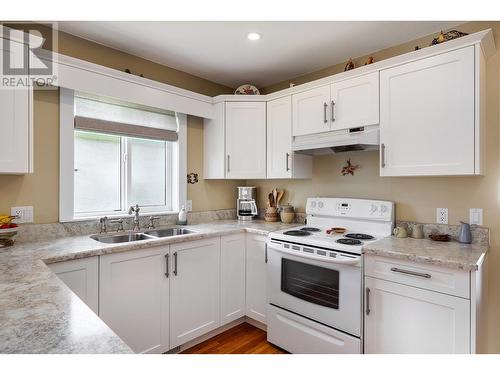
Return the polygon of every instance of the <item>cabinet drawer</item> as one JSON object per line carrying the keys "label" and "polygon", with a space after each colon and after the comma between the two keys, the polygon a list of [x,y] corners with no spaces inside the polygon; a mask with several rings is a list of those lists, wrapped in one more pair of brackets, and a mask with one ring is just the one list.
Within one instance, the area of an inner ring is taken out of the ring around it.
{"label": "cabinet drawer", "polygon": [[470,287],[469,272],[465,271],[425,264],[384,257],[374,256],[365,256],[365,275],[394,282],[465,298],[470,298]]}

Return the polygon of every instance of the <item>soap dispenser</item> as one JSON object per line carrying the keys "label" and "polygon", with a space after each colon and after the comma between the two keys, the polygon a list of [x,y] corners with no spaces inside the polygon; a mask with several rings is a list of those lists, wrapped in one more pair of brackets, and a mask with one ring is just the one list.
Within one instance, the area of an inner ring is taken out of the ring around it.
{"label": "soap dispenser", "polygon": [[180,212],[179,210],[178,219],[178,224],[181,225],[187,225],[187,213],[185,207],[186,206],[182,206]]}

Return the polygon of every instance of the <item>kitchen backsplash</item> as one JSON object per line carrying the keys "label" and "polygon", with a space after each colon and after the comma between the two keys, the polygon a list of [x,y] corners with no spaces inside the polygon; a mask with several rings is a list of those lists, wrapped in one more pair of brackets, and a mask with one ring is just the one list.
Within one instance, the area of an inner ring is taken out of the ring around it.
{"label": "kitchen backsplash", "polygon": [[[16,243],[53,240],[59,238],[99,233],[100,225],[98,220],[92,220],[90,221],[84,221],[61,223],[39,224],[24,224],[20,225],[19,233],[15,239]],[[236,209],[227,209],[223,210],[219,210],[200,212],[188,212],[188,224],[196,224],[218,220],[225,220],[236,219]],[[175,225],[177,222],[177,214],[171,214],[169,215],[157,215],[161,218],[156,222],[155,226],[162,226]],[[148,216],[140,216],[140,228],[147,228],[149,221]],[[133,217],[128,217],[124,219],[124,227],[126,231],[131,228]],[[108,223],[108,232],[112,233],[117,229],[114,225]]]}
{"label": "kitchen backsplash", "polygon": [[[448,234],[452,240],[458,240],[458,236],[460,225],[439,224],[431,223],[424,223],[423,227],[425,239],[431,234]],[[490,230],[485,227],[475,225],[471,225],[472,243],[477,244],[489,244],[490,240]],[[396,226],[405,226],[406,228],[411,230],[415,222],[405,221],[396,221]]]}

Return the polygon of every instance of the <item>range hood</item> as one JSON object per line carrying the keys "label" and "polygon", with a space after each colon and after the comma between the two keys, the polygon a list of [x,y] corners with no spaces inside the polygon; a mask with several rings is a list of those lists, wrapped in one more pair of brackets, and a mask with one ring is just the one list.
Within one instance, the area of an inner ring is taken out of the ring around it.
{"label": "range hood", "polygon": [[378,150],[380,142],[380,134],[378,124],[369,126],[347,129],[326,132],[308,135],[299,136],[295,136],[292,143],[292,150],[300,153],[316,155],[317,154],[327,154],[352,151],[363,151]]}

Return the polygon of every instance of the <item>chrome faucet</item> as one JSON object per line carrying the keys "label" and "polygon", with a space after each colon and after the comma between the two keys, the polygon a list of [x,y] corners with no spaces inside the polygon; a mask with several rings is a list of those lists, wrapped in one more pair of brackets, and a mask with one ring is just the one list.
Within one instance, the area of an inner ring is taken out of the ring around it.
{"label": "chrome faucet", "polygon": [[108,217],[106,216],[99,218],[100,228],[100,233],[107,233],[107,227]]}
{"label": "chrome faucet", "polygon": [[133,223],[134,224],[133,231],[139,231],[140,229],[139,214],[140,208],[138,204],[136,204],[135,207],[133,206],[130,207],[128,213],[130,215],[135,214],[134,218]]}

